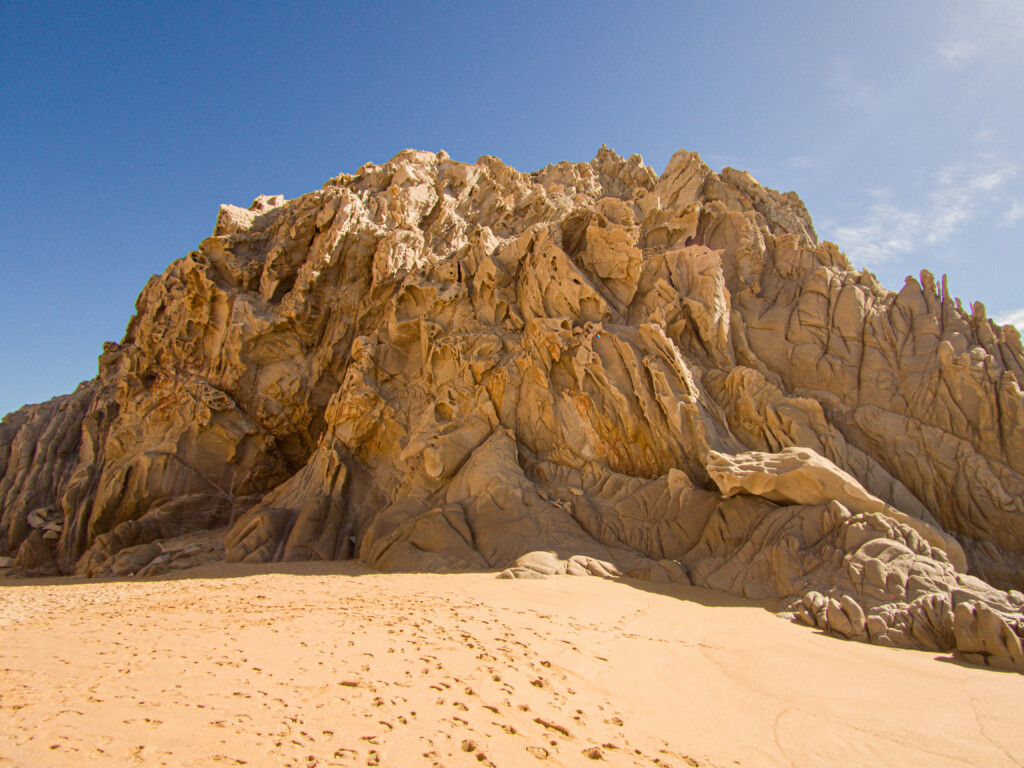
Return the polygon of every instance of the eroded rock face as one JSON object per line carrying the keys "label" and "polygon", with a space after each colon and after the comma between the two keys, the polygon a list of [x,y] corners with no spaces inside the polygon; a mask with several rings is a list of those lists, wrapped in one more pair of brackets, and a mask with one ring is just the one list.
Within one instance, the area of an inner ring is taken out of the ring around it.
{"label": "eroded rock face", "polygon": [[689,582],[777,602],[792,617],[840,635],[890,645],[957,651],[971,661],[1024,671],[1024,506],[1024,352],[1016,329],[992,325],[979,303],[967,313],[927,271],[894,294],[852,267],[834,244],[819,241],[800,198],[766,189],[744,171],[712,172],[695,153],[679,151],[659,179],[641,160],[602,149],[590,164],[562,163],[525,175],[488,156],[466,165],[439,153],[407,151],[294,200],[261,196],[247,209],[222,205],[213,235],[146,285],[122,343],[105,345],[98,377],[70,395],[9,414],[0,426],[0,564],[29,573],[148,574],[216,556],[251,562],[358,557],[384,570],[496,569],[511,578],[563,573]]}

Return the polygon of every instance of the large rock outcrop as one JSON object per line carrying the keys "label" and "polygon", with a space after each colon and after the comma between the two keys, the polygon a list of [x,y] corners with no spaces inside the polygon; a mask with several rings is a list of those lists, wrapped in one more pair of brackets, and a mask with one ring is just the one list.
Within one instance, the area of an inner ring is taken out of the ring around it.
{"label": "large rock outcrop", "polygon": [[659,178],[641,160],[602,149],[591,163],[562,163],[525,175],[488,156],[466,165],[439,153],[405,151],[383,165],[367,165],[295,200],[261,196],[247,209],[223,205],[212,237],[145,285],[122,343],[105,345],[97,377],[69,395],[9,414],[0,425],[0,553],[2,565],[21,573],[154,573],[218,555],[234,561],[358,558],[385,570],[501,569],[507,577],[579,572],[693,583],[776,601],[795,619],[847,637],[885,644],[958,652],[968,660],[1024,672],[1024,417],[1024,351],[1015,328],[994,326],[979,303],[968,312],[926,271],[894,294],[849,264],[836,245],[819,241],[801,199],[765,188],[743,171],[712,172],[695,153],[679,151]]}

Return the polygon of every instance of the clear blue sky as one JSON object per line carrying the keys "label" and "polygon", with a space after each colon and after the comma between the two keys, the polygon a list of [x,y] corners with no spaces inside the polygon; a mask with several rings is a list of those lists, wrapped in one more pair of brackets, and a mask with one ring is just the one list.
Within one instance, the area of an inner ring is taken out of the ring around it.
{"label": "clear blue sky", "polygon": [[5,0],[0,15],[0,413],[71,390],[93,375],[103,340],[120,340],[142,285],[211,232],[219,203],[247,204],[260,193],[296,196],[368,161],[383,162],[404,148],[443,149],[464,162],[490,153],[526,172],[560,160],[589,161],[603,142],[624,155],[639,152],[659,173],[677,148],[696,150],[716,170],[728,165],[751,171],[763,184],[804,197],[821,236],[836,240],[858,266],[868,266],[892,289],[924,267],[949,275],[952,292],[1024,323],[1022,240],[1024,229],[1024,2],[546,2],[56,3]]}

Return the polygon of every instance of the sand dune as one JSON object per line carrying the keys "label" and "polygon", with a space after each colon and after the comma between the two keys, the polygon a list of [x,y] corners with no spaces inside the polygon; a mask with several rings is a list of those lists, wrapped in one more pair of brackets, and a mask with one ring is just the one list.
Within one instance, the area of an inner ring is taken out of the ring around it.
{"label": "sand dune", "polygon": [[207,566],[167,580],[4,582],[0,591],[0,765],[269,766],[565,766],[601,764],[632,766],[827,766],[831,765],[1008,766],[1024,764],[1024,689],[1020,676],[967,667],[931,654],[843,642],[778,619],[759,605],[707,590],[571,577],[507,582],[489,575],[374,574],[351,562],[261,566]]}

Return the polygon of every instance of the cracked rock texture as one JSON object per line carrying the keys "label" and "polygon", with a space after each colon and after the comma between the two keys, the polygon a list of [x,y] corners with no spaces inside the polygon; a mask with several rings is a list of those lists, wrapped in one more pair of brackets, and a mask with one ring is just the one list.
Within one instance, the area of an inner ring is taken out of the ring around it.
{"label": "cracked rock texture", "polygon": [[851,266],[835,244],[820,241],[798,195],[768,190],[742,170],[711,171],[694,152],[679,151],[660,178],[640,160],[603,148],[591,163],[560,163],[526,175],[487,155],[468,165],[440,153],[405,151],[383,165],[368,164],[294,200],[261,196],[247,209],[222,205],[212,237],[147,282],[121,344],[105,344],[97,377],[66,396],[7,415],[0,426],[0,566],[9,573],[152,574],[218,557],[237,562],[358,558],[381,570],[500,569],[505,577],[581,574],[687,582],[774,601],[792,618],[842,636],[887,645],[957,652],[967,661],[1024,671],[1024,396],[1024,352],[1017,329],[993,325],[980,302],[967,311],[926,271],[893,293]]}

